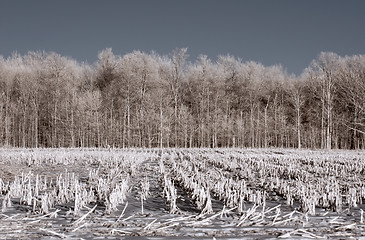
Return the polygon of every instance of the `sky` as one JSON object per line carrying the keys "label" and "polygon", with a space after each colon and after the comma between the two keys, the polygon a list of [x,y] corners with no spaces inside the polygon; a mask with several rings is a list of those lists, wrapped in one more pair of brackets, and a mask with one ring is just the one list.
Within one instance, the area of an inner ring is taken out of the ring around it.
{"label": "sky", "polygon": [[289,73],[300,74],[321,51],[334,52],[342,56],[358,54],[365,54],[365,1],[361,0],[127,0],[10,0],[0,0],[0,55],[6,58],[15,52],[23,55],[30,51],[52,51],[82,62],[95,63],[99,52],[107,48],[112,48],[115,55],[123,55],[137,49],[148,53],[154,51],[161,55],[170,54],[174,49],[188,47],[189,61],[194,62],[199,55],[203,54],[215,61],[219,55],[229,54],[245,61],[257,61],[267,66],[281,64]]}

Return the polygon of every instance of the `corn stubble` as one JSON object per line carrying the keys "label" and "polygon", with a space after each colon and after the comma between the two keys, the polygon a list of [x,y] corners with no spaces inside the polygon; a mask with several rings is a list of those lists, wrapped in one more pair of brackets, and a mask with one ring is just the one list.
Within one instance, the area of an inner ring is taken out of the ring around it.
{"label": "corn stubble", "polygon": [[[357,208],[358,224],[363,224],[363,211],[361,207],[365,198],[365,185],[364,178],[365,166],[364,155],[358,152],[338,152],[334,153],[304,150],[300,151],[283,150],[279,153],[272,150],[210,149],[127,149],[123,150],[85,149],[36,149],[32,150],[20,149],[2,149],[1,154],[1,161],[5,164],[17,166],[26,166],[31,170],[14,177],[11,181],[0,178],[1,211],[5,215],[15,203],[23,206],[29,213],[39,216],[51,214],[54,218],[61,209],[68,208],[68,215],[75,217],[73,232],[87,226],[87,218],[99,214],[106,216],[119,216],[111,226],[128,225],[128,219],[136,215],[123,219],[133,188],[137,189],[141,216],[152,214],[148,204],[156,195],[152,190],[153,184],[159,182],[161,192],[157,194],[163,197],[170,215],[177,217],[164,225],[155,219],[142,228],[144,235],[156,235],[182,224],[177,216],[182,215],[186,226],[194,226],[230,216],[234,219],[236,228],[254,225],[275,226],[298,223],[305,227],[311,217],[317,216],[324,211],[340,214]],[[41,174],[36,171],[42,166],[82,166],[89,170],[87,175],[66,168],[62,173]],[[181,209],[181,199],[187,197],[199,215]],[[283,238],[299,234],[319,237],[304,230],[281,234]],[[153,177],[145,174],[143,169],[156,165]],[[129,235],[128,231],[113,229],[113,233]],[[283,206],[293,208],[291,212],[284,214],[282,210]],[[222,204],[220,209],[213,205],[213,200]],[[184,196],[178,193],[178,189],[184,192]],[[122,209],[122,213],[116,213]]]}

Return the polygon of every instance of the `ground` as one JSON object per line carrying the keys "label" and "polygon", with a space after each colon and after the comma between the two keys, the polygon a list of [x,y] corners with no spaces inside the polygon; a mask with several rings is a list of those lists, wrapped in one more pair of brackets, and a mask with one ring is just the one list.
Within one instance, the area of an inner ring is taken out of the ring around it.
{"label": "ground", "polygon": [[[204,159],[209,157],[211,153],[231,155],[236,151],[238,157],[246,151],[257,154],[251,159],[262,155],[265,160],[269,156],[289,155],[293,153],[286,150],[225,150],[204,149],[186,150],[182,149],[150,150],[139,149],[127,150],[87,150],[76,149],[68,150],[46,149],[40,150],[18,149],[2,149],[0,157],[0,177],[3,183],[0,193],[1,207],[6,203],[6,196],[10,197],[10,204],[0,214],[0,239],[55,239],[59,238],[76,239],[133,239],[189,239],[193,238],[204,239],[268,239],[285,238],[289,239],[318,238],[333,239],[360,238],[365,230],[360,210],[365,208],[362,203],[350,207],[344,204],[343,209],[339,212],[316,206],[314,215],[302,211],[300,203],[295,201],[292,205],[288,205],[284,196],[268,191],[265,203],[260,205],[253,201],[245,200],[240,213],[237,206],[226,206],[225,201],[211,193],[212,212],[204,213],[198,207],[192,192],[178,177],[174,178],[173,167],[178,168],[188,154],[190,162],[193,157]],[[75,202],[79,193],[69,195],[71,199],[61,204],[55,200],[55,204],[45,211],[41,202],[45,193],[55,190],[54,194],[59,195],[56,182],[62,175],[66,181],[71,181],[74,175],[81,187],[102,195],[92,183],[91,171],[96,171],[99,181],[103,179],[111,185],[104,202],[102,197],[86,202],[77,212]],[[128,178],[128,187],[125,200],[119,202],[114,210],[108,211],[106,204],[108,198],[111,202],[112,189],[117,189],[122,180]],[[164,180],[165,173],[161,173],[161,161],[166,165],[166,176],[171,177],[177,193],[176,202],[178,210],[171,213],[171,202],[166,198]],[[22,195],[28,194],[26,189],[32,189],[35,206],[25,203],[24,197],[16,195],[15,184],[18,180],[23,188]],[[223,167],[219,171],[223,178],[238,179],[236,175],[243,174],[243,170],[233,170]],[[141,182],[149,182],[148,195],[143,204],[144,212],[141,207]],[[36,197],[34,185],[37,174],[41,179],[38,184],[42,185],[42,177],[47,177],[44,183],[44,189]],[[198,164],[191,169],[208,175],[213,173],[204,171]],[[247,180],[249,187],[257,187]],[[310,154],[304,151],[297,154]],[[355,156],[363,154],[355,152]],[[169,165],[175,161],[177,165]],[[208,165],[208,160],[204,166]]]}

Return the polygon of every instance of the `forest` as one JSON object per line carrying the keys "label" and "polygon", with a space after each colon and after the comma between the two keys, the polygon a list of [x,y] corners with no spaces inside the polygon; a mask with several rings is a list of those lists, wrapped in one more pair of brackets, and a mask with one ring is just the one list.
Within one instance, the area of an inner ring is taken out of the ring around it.
{"label": "forest", "polygon": [[329,52],[321,52],[299,76],[288,74],[281,65],[267,66],[251,61],[244,62],[240,59],[230,55],[218,56],[216,62],[201,54],[194,62],[188,61],[187,48],[173,50],[169,55],[136,51],[120,56],[107,49],[99,52],[97,62],[93,64],[83,63],[53,52],[30,52],[24,55],[14,54],[6,59],[0,55],[0,146],[36,148],[41,147],[186,147],[238,147],[267,148],[271,147],[325,149],[365,149],[365,55],[342,56]]}

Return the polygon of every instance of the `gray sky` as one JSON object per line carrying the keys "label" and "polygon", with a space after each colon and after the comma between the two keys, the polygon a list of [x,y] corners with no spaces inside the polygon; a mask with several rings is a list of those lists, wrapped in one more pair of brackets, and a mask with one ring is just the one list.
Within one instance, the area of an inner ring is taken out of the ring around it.
{"label": "gray sky", "polygon": [[200,54],[204,54],[214,60],[221,54],[230,54],[246,61],[253,60],[267,65],[280,64],[290,73],[300,74],[321,51],[331,51],[342,55],[365,54],[365,1],[361,0],[212,0],[132,0],[128,1],[94,0],[1,0],[0,5],[0,55],[7,57],[16,51],[21,54],[38,50],[53,51],[80,61],[95,62],[99,51],[109,47],[113,49],[114,54],[124,54],[137,49],[148,53],[153,50],[160,54],[167,54],[176,48],[187,47],[191,62]]}

